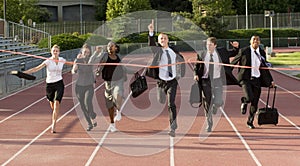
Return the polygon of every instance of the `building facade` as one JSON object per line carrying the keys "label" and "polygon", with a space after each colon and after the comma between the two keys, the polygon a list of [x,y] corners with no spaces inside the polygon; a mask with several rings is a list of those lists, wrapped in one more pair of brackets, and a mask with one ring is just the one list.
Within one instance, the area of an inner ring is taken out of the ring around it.
{"label": "building facade", "polygon": [[39,0],[38,6],[39,4],[39,6],[47,8],[50,13],[51,13],[51,16],[49,21],[57,22],[68,21],[95,21],[95,0]]}

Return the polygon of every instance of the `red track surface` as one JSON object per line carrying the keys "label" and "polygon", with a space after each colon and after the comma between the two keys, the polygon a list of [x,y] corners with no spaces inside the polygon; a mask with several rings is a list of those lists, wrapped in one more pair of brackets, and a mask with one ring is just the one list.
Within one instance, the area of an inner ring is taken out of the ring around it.
{"label": "red track surface", "polygon": [[[151,91],[155,84],[153,80],[148,79],[150,91],[135,99],[130,98],[129,104],[124,107],[122,120],[116,124],[120,132],[112,133],[106,133],[108,116],[104,106],[103,97],[103,88],[101,79],[98,80],[95,101],[100,108],[96,108],[98,126],[92,131],[88,133],[85,131],[86,125],[80,114],[77,103],[73,101],[72,88],[72,76],[68,73],[64,75],[65,93],[61,108],[60,119],[57,125],[57,134],[51,134],[49,128],[51,121],[51,114],[48,102],[44,97],[45,82],[0,100],[0,163],[4,165],[122,165],[241,165],[258,165],[299,165],[300,147],[300,113],[299,109],[300,93],[300,81],[274,71],[271,71],[278,87],[276,105],[280,113],[278,126],[270,125],[259,126],[255,123],[257,128],[252,130],[246,127],[247,116],[240,113],[240,98],[242,94],[241,88],[236,86],[228,86],[226,92],[226,100],[224,111],[219,111],[220,119],[215,121],[215,127],[212,133],[207,136],[203,130],[205,120],[202,109],[196,110],[188,107],[185,103],[188,97],[190,84],[182,83],[178,94],[183,97],[176,103],[181,103],[178,116],[179,128],[174,139],[167,136],[168,122],[168,114],[166,110],[161,112],[153,119],[147,119],[148,115],[164,107],[154,103],[155,91]],[[259,106],[263,108],[266,96],[266,90],[264,87]],[[184,80],[191,80],[193,74],[189,71]],[[155,135],[148,144],[147,139]],[[194,55],[186,54],[187,59]],[[153,108],[151,111],[146,108]]]}

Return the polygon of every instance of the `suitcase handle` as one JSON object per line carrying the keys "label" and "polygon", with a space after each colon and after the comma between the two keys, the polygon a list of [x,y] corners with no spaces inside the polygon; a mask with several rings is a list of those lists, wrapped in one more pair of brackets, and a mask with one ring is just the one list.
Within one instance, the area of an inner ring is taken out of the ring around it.
{"label": "suitcase handle", "polygon": [[[274,94],[273,98],[272,109],[274,109],[275,100],[276,94],[277,86],[274,86]],[[268,90],[267,100],[266,105],[266,109],[267,111],[269,101],[270,91],[271,87],[269,87]]]}

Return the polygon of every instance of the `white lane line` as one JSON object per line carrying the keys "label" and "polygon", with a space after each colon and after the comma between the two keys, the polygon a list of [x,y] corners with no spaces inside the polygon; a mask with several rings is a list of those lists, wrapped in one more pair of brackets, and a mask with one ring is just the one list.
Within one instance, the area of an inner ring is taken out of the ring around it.
{"label": "white lane line", "polygon": [[262,166],[262,165],[253,152],[249,146],[246,141],[243,137],[239,132],[235,126],[229,118],[225,112],[222,107],[220,108],[223,114],[231,126],[235,132],[236,134],[242,142],[250,155],[251,155],[252,158],[255,162],[257,166]]}
{"label": "white lane line", "polygon": [[[37,136],[33,139],[21,149],[16,153],[9,159],[4,163],[1,165],[4,166],[6,165],[14,159],[26,149],[38,139],[47,131],[51,128],[51,125],[49,125],[48,128],[47,128]],[[78,103],[74,105],[70,110],[60,117],[57,121],[58,122],[71,112],[80,104]],[[74,81],[70,83],[65,86],[66,87],[67,87],[73,84],[74,82]],[[99,85],[101,86],[104,84]],[[45,98],[44,96],[43,98]]]}
{"label": "white lane line", "polygon": [[[109,126],[106,131],[105,133],[101,139],[98,144],[95,148],[93,152],[85,165],[85,166],[89,166],[95,157],[98,151],[99,151],[108,135],[110,130],[110,126]],[[127,97],[124,102],[119,111],[122,112],[122,111],[124,107],[128,101],[132,93],[132,91],[130,91],[129,95]],[[105,83],[103,83],[98,87],[100,87]]]}
{"label": "white lane line", "polygon": [[280,113],[279,114],[280,116],[291,124],[296,128],[299,130],[300,130],[300,127],[296,124],[294,123],[286,117],[284,116]]}
{"label": "white lane line", "polygon": [[29,89],[39,85],[40,84],[44,83],[44,81],[42,81],[36,84],[33,84],[33,85],[26,88],[22,89],[18,91],[8,95],[0,99],[0,101],[15,95]]}
{"label": "white lane line", "polygon": [[170,137],[170,166],[175,166],[175,162],[174,147],[174,138],[172,137]]}
{"label": "white lane line", "polygon": [[[285,116],[279,112],[279,111],[278,109],[278,113],[280,117],[284,119],[289,123],[299,130],[300,130],[300,127],[296,124],[294,123],[289,119]],[[261,102],[265,105],[266,105],[266,101],[265,103],[261,98],[260,101]],[[268,107],[271,107],[269,104]],[[275,108],[277,107],[275,106],[274,106]]]}
{"label": "white lane line", "polygon": [[108,127],[105,133],[94,150],[90,157],[86,163],[85,166],[89,166],[91,164],[97,153],[102,146],[109,132],[109,127]]}
{"label": "white lane line", "polygon": [[[287,140],[291,139],[292,140],[296,139],[300,139],[300,136],[293,135],[295,136],[247,136],[247,138],[252,139],[258,139],[256,138],[263,139],[283,139]],[[39,141],[43,141],[60,140],[67,140],[80,141],[91,140],[91,138],[72,137],[66,138],[67,137],[61,138],[54,138],[48,137],[50,138],[43,138],[39,139]],[[0,141],[30,141],[33,139],[24,139],[14,138],[10,138],[8,139],[0,139]],[[233,138],[225,136],[223,137],[219,136],[221,137],[212,137],[209,139],[216,140],[230,140]],[[158,141],[163,141],[167,138],[164,136],[160,136],[162,137],[154,138],[149,138],[149,140]],[[118,138],[106,138],[106,140],[124,141],[124,137],[120,137]],[[126,140],[135,140],[139,141],[141,139],[139,138],[126,138]],[[183,139],[190,140],[188,139],[193,140],[196,138],[194,137],[187,137]],[[102,137],[93,137],[93,141],[94,140],[102,139]]]}
{"label": "white lane line", "polygon": [[[96,155],[102,146],[109,133],[110,128],[108,127],[105,133],[101,139],[98,144],[95,148],[93,152],[87,162],[86,162],[85,166],[89,166],[92,162],[96,156]],[[122,112],[122,111],[124,107],[128,101],[132,93],[132,91],[130,91],[129,95],[127,97],[124,102],[119,111]],[[100,88],[100,87],[104,85],[104,81],[101,85],[96,88],[96,90]]]}
{"label": "white lane line", "polygon": [[13,117],[25,111],[29,108],[38,103],[47,97],[43,97],[38,100],[29,105],[21,110],[17,112],[16,112],[13,114],[0,121],[0,124]]}
{"label": "white lane line", "polygon": [[[47,131],[51,128],[51,125],[49,125],[48,128],[47,128],[37,136],[33,139],[21,149],[16,153],[9,159],[4,163],[1,165],[4,166],[8,164],[20,154],[25,150],[38,139]],[[80,104],[77,104],[70,109],[70,110],[60,117],[57,121],[58,122],[71,112]]]}
{"label": "white lane line", "polygon": [[[292,122],[292,121],[282,114],[281,114],[279,110],[278,109],[279,116],[286,120],[286,121],[292,125],[299,130],[300,130],[300,127],[296,124]],[[278,85],[275,85],[278,87],[294,96],[300,99],[300,96],[296,94],[291,91],[288,90]],[[266,101],[265,103],[261,98],[260,101],[265,105],[266,105]],[[270,105],[267,106],[271,107]],[[275,108],[277,107],[275,106],[274,106]],[[276,105],[276,100],[275,103]]]}
{"label": "white lane line", "polygon": [[[0,121],[0,124],[13,117],[25,111],[34,105],[38,103],[47,97],[45,96],[43,97],[38,100],[27,106],[21,110],[17,112],[16,112],[13,114]],[[65,86],[66,87],[70,86],[73,82],[70,83]]]}
{"label": "white lane line", "polygon": [[300,96],[294,93],[293,92],[286,89],[278,85],[275,85],[278,87],[285,91],[286,91],[292,95],[293,95],[298,98],[300,99]]}

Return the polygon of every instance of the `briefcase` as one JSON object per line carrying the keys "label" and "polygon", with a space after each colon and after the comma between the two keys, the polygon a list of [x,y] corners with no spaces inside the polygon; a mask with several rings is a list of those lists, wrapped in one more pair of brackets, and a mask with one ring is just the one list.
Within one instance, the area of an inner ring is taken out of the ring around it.
{"label": "briefcase", "polygon": [[26,79],[29,80],[34,80],[37,78],[35,76],[21,72],[21,71],[14,70],[9,73],[12,75],[14,75],[20,78]]}
{"label": "briefcase", "polygon": [[268,106],[270,94],[270,91],[271,87],[268,88],[268,92],[266,106],[264,108],[260,108],[258,111],[257,115],[258,119],[258,125],[268,124],[272,124],[277,125],[278,123],[278,116],[279,116],[277,108],[274,107],[276,95],[276,91],[277,87],[275,85],[274,90],[274,92],[273,103],[271,108]]}
{"label": "briefcase", "polygon": [[137,97],[142,94],[142,93],[148,89],[146,78],[145,76],[141,76],[137,71],[135,74],[135,80],[130,84],[130,88],[132,92],[132,97],[136,98]]}
{"label": "briefcase", "polygon": [[191,86],[189,100],[191,106],[194,108],[200,107],[202,104],[202,94],[201,90],[202,91],[197,82],[196,82]]}

